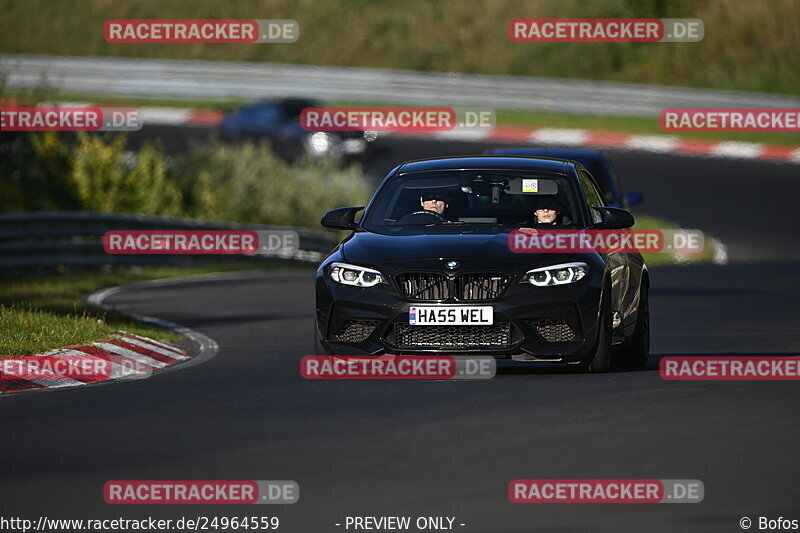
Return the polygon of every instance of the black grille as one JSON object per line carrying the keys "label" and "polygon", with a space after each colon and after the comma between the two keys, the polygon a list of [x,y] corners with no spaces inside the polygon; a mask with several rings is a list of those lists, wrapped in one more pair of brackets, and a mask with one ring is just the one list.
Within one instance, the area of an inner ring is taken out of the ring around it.
{"label": "black grille", "polygon": [[336,334],[337,339],[344,342],[360,342],[366,339],[375,329],[380,322],[376,320],[349,320],[344,322],[342,326]]}
{"label": "black grille", "polygon": [[561,320],[539,320],[530,322],[531,327],[545,340],[549,342],[567,342],[572,340],[576,337],[574,332],[567,323]]}
{"label": "black grille", "polygon": [[450,279],[443,274],[435,273],[415,272],[398,274],[397,280],[403,295],[410,300],[421,301],[434,301],[447,300],[451,295],[460,301],[480,301],[493,300],[499,298],[507,288],[511,278],[505,274],[489,273],[466,273]]}
{"label": "black grille", "polygon": [[397,276],[402,293],[405,297],[412,300],[446,300],[449,296],[449,290],[448,281],[445,275],[434,273],[403,273]]}
{"label": "black grille", "polygon": [[487,273],[471,273],[459,275],[455,280],[455,293],[457,298],[462,301],[494,300],[500,297],[505,290],[508,284],[510,279],[507,275]]}
{"label": "black grille", "polygon": [[499,323],[489,326],[415,326],[404,324],[395,324],[395,334],[397,345],[404,348],[425,347],[455,347],[459,348],[478,347],[505,347],[511,345],[511,327],[509,323]]}

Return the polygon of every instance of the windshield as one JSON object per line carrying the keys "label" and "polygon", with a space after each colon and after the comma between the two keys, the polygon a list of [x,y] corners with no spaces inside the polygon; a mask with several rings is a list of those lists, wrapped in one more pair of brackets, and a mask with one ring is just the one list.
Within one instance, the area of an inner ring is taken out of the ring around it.
{"label": "windshield", "polygon": [[396,177],[385,185],[365,216],[362,226],[371,231],[395,233],[410,229],[414,231],[483,230],[492,228],[557,226],[562,227],[581,227],[580,213],[572,181],[567,177],[555,174],[497,170],[473,170],[459,171],[442,171],[414,173]]}

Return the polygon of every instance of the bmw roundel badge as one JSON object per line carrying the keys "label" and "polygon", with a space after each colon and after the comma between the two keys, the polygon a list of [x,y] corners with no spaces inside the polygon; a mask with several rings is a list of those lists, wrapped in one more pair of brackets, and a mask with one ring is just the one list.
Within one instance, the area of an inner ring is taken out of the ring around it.
{"label": "bmw roundel badge", "polygon": [[445,264],[447,268],[452,270],[458,268],[460,265],[460,263],[456,261],[449,261]]}

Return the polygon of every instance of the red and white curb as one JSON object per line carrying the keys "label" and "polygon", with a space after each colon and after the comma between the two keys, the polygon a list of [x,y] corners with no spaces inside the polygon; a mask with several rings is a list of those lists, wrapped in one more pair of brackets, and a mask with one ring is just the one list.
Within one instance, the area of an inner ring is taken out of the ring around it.
{"label": "red and white curb", "polygon": [[[587,148],[609,148],[667,154],[737,159],[767,160],[800,164],[800,146],[789,146],[747,142],[694,140],[668,135],[636,135],[616,132],[594,131],[582,129],[499,127],[491,130],[481,129],[459,129],[441,132],[413,133],[391,133],[398,135],[460,141],[517,143],[539,145],[552,145]],[[214,127],[220,124],[224,115],[221,111],[171,108],[145,107],[140,109],[144,124],[172,126],[199,126]]]}
{"label": "red and white curb", "polygon": [[182,126],[183,125],[190,126],[197,126],[216,127],[221,123],[224,116],[223,111],[177,108],[141,107],[137,109],[144,125]]}
{"label": "red and white curb", "polygon": [[[461,128],[442,132],[378,132],[381,136],[392,135],[472,142],[497,142],[589,148],[607,148],[665,154],[751,160],[764,160],[800,164],[800,146],[794,146],[734,141],[718,141],[689,139],[668,135],[647,135],[579,129],[554,128],[499,127],[490,130]],[[145,106],[137,108],[144,125],[155,126],[183,126],[218,127],[224,118],[224,112],[218,110]],[[39,103],[65,107],[76,107],[108,104],[91,104],[83,102]]]}
{"label": "red and white curb", "polygon": [[[221,123],[225,115],[224,111],[209,109],[199,109],[153,106],[133,106],[118,104],[108,104],[81,102],[65,101],[61,102],[39,102],[36,107],[68,107],[72,108],[93,107],[121,107],[135,109],[142,124],[150,126],[192,126],[215,127]],[[12,106],[19,105],[15,100],[0,100],[0,104]]]}
{"label": "red and white curb", "polygon": [[110,363],[111,371],[106,375],[83,379],[63,378],[45,379],[0,379],[0,394],[32,390],[78,386],[120,379],[140,379],[148,376],[155,370],[162,369],[170,365],[187,360],[189,356],[186,352],[174,346],[145,337],[125,332],[120,332],[107,339],[102,339],[87,345],[65,347],[34,356],[45,356],[55,359],[79,356],[90,360],[94,358],[101,359]]}
{"label": "red and white curb", "polygon": [[456,130],[418,134],[405,133],[406,136],[425,136],[438,139],[477,142],[496,142],[588,148],[606,148],[666,154],[736,159],[765,160],[800,164],[800,147],[747,142],[695,140],[666,135],[637,135],[622,133],[579,129],[541,128],[536,129],[500,127],[492,130]]}
{"label": "red and white curb", "polygon": [[[128,381],[148,377],[152,374],[187,368],[206,362],[217,354],[219,348],[217,343],[211,338],[190,328],[155,317],[118,310],[116,310],[139,321],[173,331],[191,341],[194,346],[189,353],[174,346],[144,337],[121,331],[108,339],[100,340],[90,345],[68,347],[46,353],[40,356],[87,356],[103,358],[112,363],[111,376],[107,379],[88,381],[72,380],[44,380],[40,383],[27,380],[18,380],[14,383],[0,381],[0,395],[5,393],[66,388],[83,385],[108,383],[114,381]],[[218,277],[224,277],[232,273],[222,273],[144,281],[123,286],[111,287],[97,291],[86,298],[89,304],[108,309],[113,307],[104,303],[106,298],[124,290],[133,290],[144,287],[161,286],[191,282],[201,282]]]}
{"label": "red and white curb", "polygon": [[[800,164],[800,146],[793,146],[735,141],[719,141],[688,139],[667,135],[646,135],[564,128],[543,128],[499,127],[492,129],[458,129],[441,132],[379,132],[381,136],[393,135],[471,142],[495,142],[591,148],[606,148],[666,154],[747,160],[762,160]],[[153,126],[181,126],[218,127],[225,114],[218,110],[144,106],[137,108],[144,125]],[[74,107],[101,105],[81,102],[40,103],[39,105]]]}

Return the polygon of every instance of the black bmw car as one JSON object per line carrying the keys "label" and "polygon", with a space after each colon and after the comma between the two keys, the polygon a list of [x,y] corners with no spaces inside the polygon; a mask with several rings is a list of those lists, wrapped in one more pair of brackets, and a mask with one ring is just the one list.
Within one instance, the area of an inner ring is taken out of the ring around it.
{"label": "black bmw car", "polygon": [[640,253],[516,253],[508,246],[511,231],[543,226],[533,213],[540,205],[557,206],[558,219],[546,222],[546,228],[583,229],[620,229],[632,227],[634,219],[627,211],[607,206],[594,179],[581,163],[556,159],[521,157],[471,156],[406,162],[389,172],[358,222],[357,215],[364,207],[339,208],[323,215],[322,226],[353,231],[323,260],[316,275],[316,352],[334,355],[404,354],[489,355],[516,365],[543,362],[576,366],[588,372],[606,372],[612,365],[644,366],[649,350],[648,273]]}

